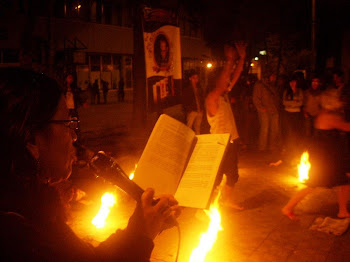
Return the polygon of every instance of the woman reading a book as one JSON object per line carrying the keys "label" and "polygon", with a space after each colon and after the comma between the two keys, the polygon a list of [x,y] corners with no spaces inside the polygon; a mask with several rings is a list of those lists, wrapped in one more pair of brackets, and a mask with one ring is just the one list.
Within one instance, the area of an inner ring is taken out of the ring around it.
{"label": "woman reading a book", "polygon": [[76,138],[75,129],[78,123],[70,118],[62,90],[56,81],[44,75],[27,70],[16,68],[6,68],[0,70],[0,149],[1,153],[0,164],[1,179],[0,216],[2,250],[0,254],[1,261],[48,261],[53,259],[57,261],[145,261],[149,260],[153,247],[153,239],[164,229],[169,226],[168,220],[178,214],[175,199],[170,196],[162,196],[157,204],[152,205],[154,191],[147,189],[130,220],[125,230],[119,230],[95,248],[78,238],[66,223],[64,206],[55,187],[69,178],[75,156],[75,151],[72,144]]}

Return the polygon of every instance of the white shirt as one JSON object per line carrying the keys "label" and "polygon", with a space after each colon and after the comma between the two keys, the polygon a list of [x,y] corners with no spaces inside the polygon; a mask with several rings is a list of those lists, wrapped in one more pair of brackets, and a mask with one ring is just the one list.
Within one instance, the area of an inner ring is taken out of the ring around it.
{"label": "white shirt", "polygon": [[237,130],[235,121],[234,117],[229,100],[226,94],[224,95],[219,97],[219,105],[216,114],[213,116],[209,116],[209,114],[207,114],[208,123],[210,124],[210,133],[213,134],[230,133],[231,135],[231,139],[232,141],[238,138],[239,136]]}

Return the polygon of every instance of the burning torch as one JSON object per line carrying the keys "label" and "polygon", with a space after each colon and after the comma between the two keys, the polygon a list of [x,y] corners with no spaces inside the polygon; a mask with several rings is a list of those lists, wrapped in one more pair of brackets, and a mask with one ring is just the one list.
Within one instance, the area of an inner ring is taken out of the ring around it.
{"label": "burning torch", "polygon": [[[79,155],[81,159],[85,160],[90,168],[93,172],[96,177],[100,177],[104,179],[114,185],[117,186],[132,197],[138,202],[141,202],[141,197],[144,191],[141,187],[131,180],[130,181],[129,177],[119,165],[115,159],[109,156],[103,151],[99,151],[96,153],[91,150],[87,148],[79,142],[75,142],[74,145],[77,149]],[[156,199],[158,200],[154,200],[154,205],[160,200]]]}

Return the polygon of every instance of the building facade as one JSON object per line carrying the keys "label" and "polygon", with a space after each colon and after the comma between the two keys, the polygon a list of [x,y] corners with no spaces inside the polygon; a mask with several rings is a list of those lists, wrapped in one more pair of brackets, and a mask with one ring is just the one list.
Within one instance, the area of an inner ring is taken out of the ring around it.
{"label": "building facade", "polygon": [[[125,82],[125,89],[133,89],[133,17],[135,13],[135,6],[127,0],[82,0],[78,1],[60,0],[16,0],[8,2],[2,10],[0,21],[0,66],[27,66],[39,71],[55,75],[60,79],[64,79],[64,75],[73,72],[76,76],[78,86],[83,90],[87,89],[89,84],[98,79],[100,89],[102,80],[108,82],[109,89],[115,89],[122,76]],[[180,18],[182,62],[183,71],[194,68],[200,71],[205,79],[206,71],[206,62],[211,56],[211,50],[206,45],[202,37],[201,28],[182,10]]]}

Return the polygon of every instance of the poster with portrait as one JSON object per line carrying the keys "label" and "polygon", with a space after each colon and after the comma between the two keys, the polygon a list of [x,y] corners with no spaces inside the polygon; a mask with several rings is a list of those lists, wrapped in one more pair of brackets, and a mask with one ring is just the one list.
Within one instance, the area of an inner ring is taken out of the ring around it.
{"label": "poster with portrait", "polygon": [[173,11],[161,9],[154,9],[148,7],[144,8],[143,27],[144,48],[145,54],[145,61],[147,84],[147,103],[149,111],[160,111],[165,108],[181,103],[180,99],[181,81],[182,76],[181,67],[181,53],[180,28],[178,27],[177,16]]}

